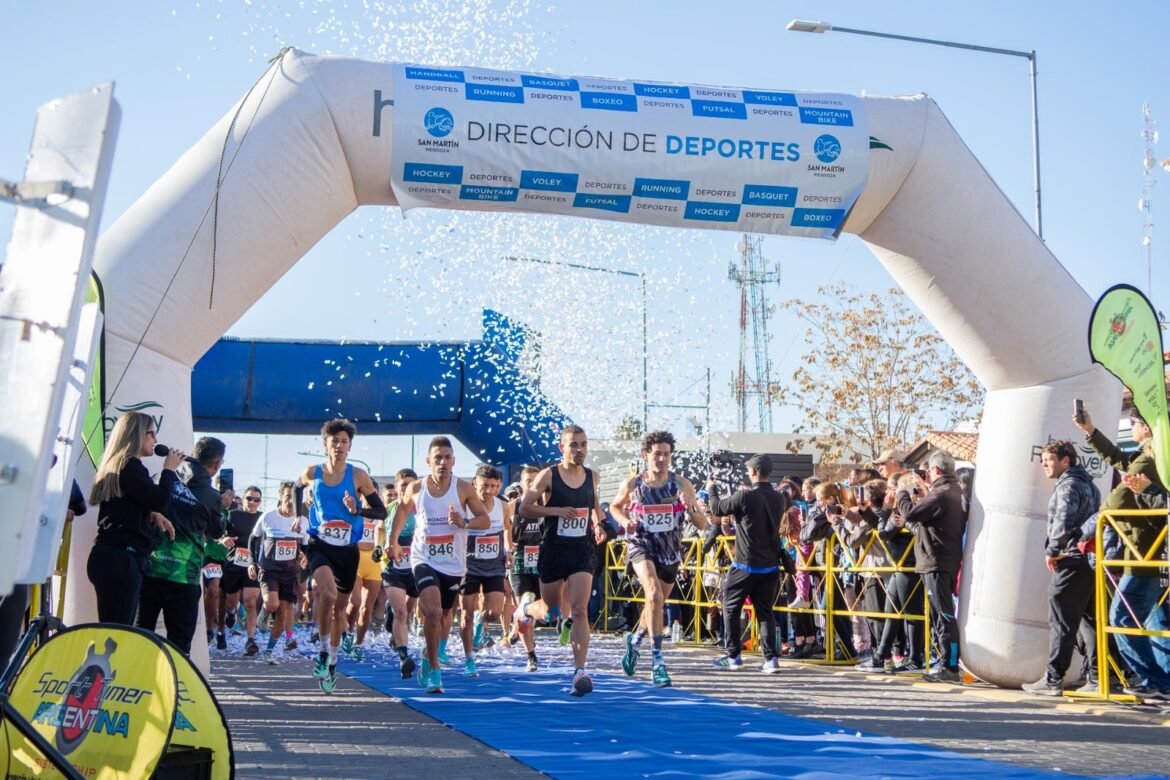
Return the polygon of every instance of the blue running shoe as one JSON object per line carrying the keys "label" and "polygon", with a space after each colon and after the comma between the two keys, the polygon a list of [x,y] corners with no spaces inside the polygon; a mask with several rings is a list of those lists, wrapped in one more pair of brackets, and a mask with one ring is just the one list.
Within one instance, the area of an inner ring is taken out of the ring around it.
{"label": "blue running shoe", "polygon": [[625,635],[625,643],[626,649],[621,661],[622,668],[627,676],[634,676],[639,658],[640,658],[640,652],[637,647],[637,637],[635,633],[630,632]]}
{"label": "blue running shoe", "polygon": [[738,657],[733,658],[729,656],[724,656],[712,662],[715,668],[726,670],[738,670],[742,668],[743,664],[742,660]]}
{"label": "blue running shoe", "polygon": [[438,660],[441,665],[445,665],[450,663],[450,659],[447,652],[447,641],[444,640],[439,643],[438,654]]}
{"label": "blue running shoe", "polygon": [[441,669],[437,668],[430,671],[428,678],[426,689],[426,694],[442,694],[444,691],[442,686]]}

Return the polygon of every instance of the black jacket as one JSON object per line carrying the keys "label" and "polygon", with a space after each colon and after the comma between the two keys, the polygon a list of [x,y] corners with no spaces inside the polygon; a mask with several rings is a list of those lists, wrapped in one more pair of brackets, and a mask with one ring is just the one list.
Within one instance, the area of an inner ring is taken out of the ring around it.
{"label": "black jacket", "polygon": [[161,472],[159,484],[155,484],[144,464],[136,457],[131,457],[119,474],[120,497],[100,502],[95,543],[131,547],[144,556],[149,556],[157,540],[157,531],[150,518],[152,512],[163,513],[166,509],[173,486],[178,482],[175,472],[168,469]]}
{"label": "black jacket", "polygon": [[196,527],[207,539],[216,539],[222,536],[224,529],[221,494],[212,485],[211,476],[201,464],[193,460],[187,460],[178,468],[178,476],[196,498],[197,504],[194,513],[193,520]]}
{"label": "black jacket", "polygon": [[781,542],[779,531],[780,520],[789,507],[789,501],[786,495],[776,490],[769,482],[755,483],[750,489],[740,489],[727,498],[712,496],[708,502],[712,515],[735,517],[735,563],[755,569],[774,569],[779,567]]}
{"label": "black jacket", "polygon": [[954,475],[943,475],[933,482],[928,493],[918,503],[913,503],[908,491],[900,490],[897,494],[897,510],[914,533],[914,548],[917,573],[943,572],[957,575],[962,561],[963,541],[967,518],[964,502],[964,491]]}

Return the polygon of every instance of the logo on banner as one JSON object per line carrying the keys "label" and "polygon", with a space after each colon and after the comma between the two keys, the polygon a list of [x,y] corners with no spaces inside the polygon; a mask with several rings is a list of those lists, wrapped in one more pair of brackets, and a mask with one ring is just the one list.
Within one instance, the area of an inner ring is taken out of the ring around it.
{"label": "logo on banner", "polygon": [[450,134],[454,127],[454,119],[452,114],[444,108],[440,107],[435,107],[426,112],[424,119],[424,129],[432,136],[438,138],[443,138]]}
{"label": "logo on banner", "polygon": [[[110,657],[117,646],[113,639],[106,639],[104,653],[98,654],[95,645],[91,644],[85,659],[66,684],[64,700],[60,705],[43,704],[34,716],[34,722],[51,723],[59,726],[55,739],[56,748],[67,756],[78,748],[91,731],[102,731],[111,735],[128,736],[128,715],[124,712],[107,710],[102,707],[111,680]],[[42,688],[64,680],[42,680]]]}
{"label": "logo on banner", "polygon": [[814,153],[818,160],[824,163],[833,163],[840,157],[841,151],[841,146],[839,141],[836,137],[826,134],[818,137],[814,143]]}
{"label": "logo on banner", "polygon": [[[155,401],[144,401],[138,403],[115,407],[115,411],[120,414],[116,416],[103,415],[104,439],[108,438],[121,413],[130,412],[139,412],[150,416],[157,432],[161,432],[164,418],[163,411],[163,405]],[[157,413],[150,410],[158,409]]]}

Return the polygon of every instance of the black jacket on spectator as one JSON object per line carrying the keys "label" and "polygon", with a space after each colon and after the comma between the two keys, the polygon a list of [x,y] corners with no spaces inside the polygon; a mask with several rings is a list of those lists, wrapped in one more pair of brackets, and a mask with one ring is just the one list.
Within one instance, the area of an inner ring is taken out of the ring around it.
{"label": "black jacket on spectator", "polygon": [[710,513],[715,516],[733,516],[735,520],[735,563],[754,569],[773,569],[780,566],[780,554],[781,540],[779,530],[780,520],[789,507],[789,499],[767,482],[759,482],[750,488],[740,489],[727,498],[712,496],[709,501]]}
{"label": "black jacket on spectator", "polygon": [[954,475],[943,475],[933,482],[927,495],[916,503],[912,502],[910,495],[905,489],[897,492],[897,511],[913,529],[916,569],[918,573],[942,572],[957,575],[962,561],[963,541],[967,517],[964,505],[964,491]]}
{"label": "black jacket on spectator", "polygon": [[207,539],[216,539],[223,535],[224,529],[221,494],[212,485],[211,477],[201,464],[193,460],[188,460],[179,466],[178,475],[198,501],[194,520],[195,528],[202,531]]}
{"label": "black jacket on spectator", "polygon": [[1080,538],[1082,525],[1096,514],[1101,502],[1100,493],[1087,471],[1079,465],[1073,465],[1057,479],[1047,510],[1047,534],[1045,542],[1045,554],[1050,557],[1085,557],[1076,545]]}
{"label": "black jacket on spectator", "polygon": [[164,513],[173,487],[178,479],[176,473],[168,469],[161,471],[159,484],[155,484],[144,464],[136,457],[131,457],[118,476],[122,496],[100,503],[95,543],[131,547],[143,556],[149,556],[156,542],[156,530],[150,519],[151,512]]}

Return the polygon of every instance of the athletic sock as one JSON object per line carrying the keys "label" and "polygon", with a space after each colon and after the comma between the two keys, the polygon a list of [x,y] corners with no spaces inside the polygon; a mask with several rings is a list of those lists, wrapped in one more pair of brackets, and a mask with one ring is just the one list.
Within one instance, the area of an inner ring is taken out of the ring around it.
{"label": "athletic sock", "polygon": [[270,635],[267,641],[267,650],[270,651],[274,649],[277,642],[277,636]]}
{"label": "athletic sock", "polygon": [[561,611],[560,607],[549,607],[547,612],[546,621],[550,623],[554,623],[561,617]]}
{"label": "athletic sock", "polygon": [[537,660],[537,656],[535,651],[531,651],[533,652],[528,652],[527,655],[528,659],[535,661]]}
{"label": "athletic sock", "polygon": [[284,632],[284,637],[286,641],[288,641],[292,639],[293,634],[291,630],[288,630]]}
{"label": "athletic sock", "polygon": [[664,664],[664,656],[660,647],[656,648],[652,651],[652,665],[656,666]]}
{"label": "athletic sock", "polygon": [[334,645],[330,644],[328,651],[328,657],[330,665],[334,665],[337,663],[340,647],[339,645]]}
{"label": "athletic sock", "polygon": [[652,640],[653,646],[653,653],[660,656],[662,652],[662,648],[663,638],[661,634],[655,634]]}
{"label": "athletic sock", "polygon": [[645,627],[640,625],[635,632],[635,645],[640,646],[647,635],[647,631]]}
{"label": "athletic sock", "polygon": [[444,654],[446,651],[448,640],[440,640],[439,645],[439,650],[440,654]]}
{"label": "athletic sock", "polygon": [[408,658],[408,647],[404,645],[396,648],[396,652],[400,659],[404,661]]}

